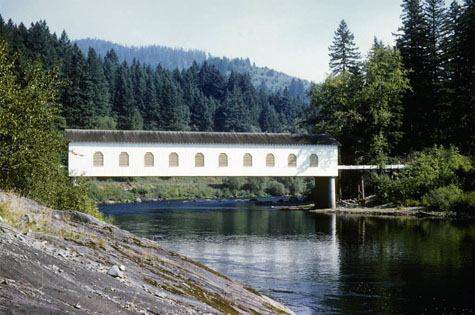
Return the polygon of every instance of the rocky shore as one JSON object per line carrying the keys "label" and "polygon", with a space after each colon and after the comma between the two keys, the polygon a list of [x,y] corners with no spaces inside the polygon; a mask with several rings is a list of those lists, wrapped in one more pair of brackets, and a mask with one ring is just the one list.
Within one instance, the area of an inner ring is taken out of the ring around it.
{"label": "rocky shore", "polygon": [[408,207],[380,206],[364,207],[355,202],[344,201],[338,203],[335,209],[327,208],[329,209],[316,209],[315,204],[311,203],[289,206],[272,206],[276,209],[286,211],[299,210],[308,211],[312,213],[343,214],[354,215],[377,216],[401,216],[424,217],[444,218],[445,217],[455,217],[454,213],[442,211],[432,211],[424,207]]}
{"label": "rocky shore", "polygon": [[0,192],[0,314],[50,314],[54,313],[95,314],[294,314],[283,305],[194,261],[160,247],[153,241],[139,237],[85,214],[72,211],[60,211],[49,209],[29,200]]}

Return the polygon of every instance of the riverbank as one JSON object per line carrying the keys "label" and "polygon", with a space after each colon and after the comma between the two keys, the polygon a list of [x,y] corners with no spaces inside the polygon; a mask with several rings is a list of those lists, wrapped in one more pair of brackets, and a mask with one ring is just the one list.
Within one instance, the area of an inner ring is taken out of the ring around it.
{"label": "riverbank", "polygon": [[31,200],[20,198],[0,192],[0,309],[0,313],[18,312],[27,314],[38,313],[98,313],[191,314],[202,313],[225,314],[294,314],[281,304],[250,289],[192,260],[162,248],[156,242],[142,238],[85,214],[72,211],[57,211],[39,205]]}
{"label": "riverbank", "polygon": [[274,209],[285,211],[293,211],[297,210],[306,211],[313,213],[340,214],[356,215],[375,216],[403,216],[422,217],[445,218],[456,217],[455,213],[443,211],[432,211],[425,207],[368,207],[355,206],[353,207],[337,207],[334,209],[329,208],[325,209],[316,209],[314,203],[306,203],[306,204],[287,206],[273,206]]}

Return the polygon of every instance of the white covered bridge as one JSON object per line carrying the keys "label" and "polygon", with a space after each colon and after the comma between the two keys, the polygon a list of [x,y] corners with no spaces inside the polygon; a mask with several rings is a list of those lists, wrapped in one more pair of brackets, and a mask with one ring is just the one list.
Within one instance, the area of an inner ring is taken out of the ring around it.
{"label": "white covered bridge", "polygon": [[311,176],[316,178],[317,190],[317,205],[321,207],[335,207],[335,179],[338,175],[338,141],[329,135],[274,134],[264,133],[181,132],[177,131],[132,131],[76,130],[67,129],[65,134],[69,142],[69,176],[104,177],[139,177],[154,176],[159,177],[182,176]]}

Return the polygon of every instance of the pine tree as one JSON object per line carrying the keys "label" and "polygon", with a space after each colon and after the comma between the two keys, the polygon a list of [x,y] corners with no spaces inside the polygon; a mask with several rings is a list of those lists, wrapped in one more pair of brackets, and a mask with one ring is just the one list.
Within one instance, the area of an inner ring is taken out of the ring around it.
{"label": "pine tree", "polygon": [[333,42],[329,48],[330,54],[329,52],[330,60],[329,65],[331,70],[334,75],[340,74],[343,72],[348,71],[353,72],[358,71],[359,65],[360,54],[354,42],[354,36],[349,29],[345,21],[343,19],[335,32]]}
{"label": "pine tree", "polygon": [[425,44],[427,52],[426,72],[428,79],[425,94],[425,102],[431,105],[427,114],[429,122],[427,127],[432,131],[432,142],[440,144],[442,140],[443,129],[445,125],[442,120],[443,116],[443,108],[442,83],[443,71],[442,67],[443,63],[443,52],[442,41],[445,36],[444,22],[446,17],[444,0],[425,0],[423,7],[426,28],[425,32],[427,37],[427,43]]}
{"label": "pine tree", "polygon": [[170,74],[163,76],[159,90],[160,92],[159,102],[160,112],[160,121],[159,125],[162,130],[187,130],[189,125],[189,117],[190,115],[188,106],[185,105],[181,96],[178,92],[178,90],[172,79]]}
{"label": "pine tree", "polygon": [[412,149],[419,150],[432,141],[434,135],[433,131],[430,127],[431,122],[432,104],[427,100],[426,95],[430,81],[427,71],[428,65],[427,45],[428,41],[427,32],[428,27],[425,18],[422,4],[420,0],[404,0],[402,6],[403,10],[402,21],[403,25],[399,30],[401,33],[397,35],[396,45],[400,51],[403,58],[404,67],[411,71],[409,77],[412,91],[406,93],[404,99],[404,116],[403,131],[405,135],[405,139],[401,143],[400,150],[408,152]]}
{"label": "pine tree", "polygon": [[75,44],[70,51],[68,58],[63,65],[63,72],[66,83],[62,88],[60,98],[62,105],[62,113],[66,120],[67,126],[70,128],[92,128],[93,124],[94,111],[93,94],[93,86],[88,74],[87,64],[84,56]]}
{"label": "pine tree", "polygon": [[470,154],[475,154],[475,61],[475,0],[465,0],[462,7],[462,11],[459,22],[459,47],[460,57],[456,58],[457,96],[457,101],[451,111],[457,119],[457,126],[453,141],[460,147],[461,151]]}
{"label": "pine tree", "polygon": [[118,68],[115,78],[115,92],[113,108],[114,113],[117,118],[117,128],[123,130],[132,129],[131,122],[132,115],[134,111],[134,101],[131,81],[129,68],[125,60]]}
{"label": "pine tree", "polygon": [[221,106],[218,110],[216,114],[216,124],[218,131],[222,131],[226,132],[230,131],[239,132],[246,132],[251,130],[251,125],[249,119],[249,112],[247,107],[243,100],[241,92],[238,87],[235,87],[232,92],[228,92],[224,101]]}
{"label": "pine tree", "polygon": [[109,86],[104,73],[103,66],[94,49],[90,48],[88,52],[87,61],[88,76],[92,86],[92,101],[94,105],[94,122],[93,127],[96,128],[103,129],[111,127],[104,123],[111,114],[111,110]]}

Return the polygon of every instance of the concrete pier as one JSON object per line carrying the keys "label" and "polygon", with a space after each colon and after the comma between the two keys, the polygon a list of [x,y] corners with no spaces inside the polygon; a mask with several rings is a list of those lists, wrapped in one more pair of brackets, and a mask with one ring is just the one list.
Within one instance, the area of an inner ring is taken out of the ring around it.
{"label": "concrete pier", "polygon": [[335,177],[315,177],[315,201],[316,207],[320,209],[331,208],[336,208],[336,192]]}

